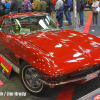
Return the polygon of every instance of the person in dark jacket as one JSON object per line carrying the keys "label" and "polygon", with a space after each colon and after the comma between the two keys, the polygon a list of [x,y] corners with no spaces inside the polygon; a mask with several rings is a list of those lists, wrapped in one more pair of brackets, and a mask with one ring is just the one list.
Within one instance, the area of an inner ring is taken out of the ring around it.
{"label": "person in dark jacket", "polygon": [[[83,0],[77,0],[77,18],[76,16],[77,20],[76,18],[77,22],[77,28],[79,28],[78,21],[78,14],[79,12],[80,22],[80,27],[84,27],[84,13],[85,5],[85,1]],[[73,2],[72,5],[70,8],[71,12],[73,9]]]}
{"label": "person in dark jacket", "polygon": [[18,13],[21,13],[22,4],[22,0],[17,0],[18,4]]}
{"label": "person in dark jacket", "polygon": [[47,11],[45,11],[51,15],[51,11],[52,5],[52,0],[47,0]]}
{"label": "person in dark jacket", "polygon": [[10,8],[11,12],[11,14],[18,13],[18,4],[17,0],[12,0]]}
{"label": "person in dark jacket", "polygon": [[64,13],[66,20],[65,22],[69,20],[68,19],[67,11],[66,8],[67,10],[66,5],[68,0],[63,0],[64,4]]}
{"label": "person in dark jacket", "polygon": [[84,13],[85,5],[85,1],[84,0],[80,0],[81,5],[80,3],[81,6],[80,7],[79,17],[80,15],[80,27],[84,27]]}
{"label": "person in dark jacket", "polygon": [[1,0],[0,1],[0,17],[4,15],[5,15],[6,6],[2,3],[1,4]]}
{"label": "person in dark jacket", "polygon": [[84,0],[77,0],[77,28],[79,28],[78,21],[78,14],[79,12],[80,22],[80,27],[84,27],[84,12],[85,4]]}
{"label": "person in dark jacket", "polygon": [[67,12],[68,16],[67,14],[68,18],[68,24],[65,26],[69,26],[72,25],[71,17],[71,13],[70,8],[72,5],[72,0],[68,0],[66,6],[65,4]]}

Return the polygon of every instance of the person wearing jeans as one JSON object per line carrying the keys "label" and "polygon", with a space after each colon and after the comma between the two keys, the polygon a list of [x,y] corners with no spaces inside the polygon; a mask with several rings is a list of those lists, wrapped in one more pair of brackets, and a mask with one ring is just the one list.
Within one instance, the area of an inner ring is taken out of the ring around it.
{"label": "person wearing jeans", "polygon": [[84,27],[84,14],[85,2],[86,1],[82,0],[80,2],[80,10],[79,14],[80,18],[80,27]]}
{"label": "person wearing jeans", "polygon": [[68,21],[68,17],[67,10],[67,6],[66,5],[68,0],[63,0],[64,4],[64,13],[66,20],[65,22]]}
{"label": "person wearing jeans", "polygon": [[18,4],[17,0],[12,0],[10,8],[11,12],[11,14],[18,13]]}
{"label": "person wearing jeans", "polygon": [[55,10],[57,10],[56,14],[56,18],[59,24],[59,28],[63,28],[63,1],[61,0],[57,0],[55,7]]}
{"label": "person wearing jeans", "polygon": [[71,11],[69,10],[67,11],[68,17],[68,26],[72,25],[71,16]]}
{"label": "person wearing jeans", "polygon": [[83,10],[79,12],[80,20],[80,25],[83,26],[84,26],[84,11]]}
{"label": "person wearing jeans", "polygon": [[80,24],[81,25],[78,25],[78,19],[77,20],[77,28],[79,28],[79,26],[81,27],[84,27],[84,12],[85,4],[84,0],[78,0],[77,3],[77,18],[78,16],[78,14],[79,12]]}
{"label": "person wearing jeans", "polygon": [[66,11],[68,15],[67,14],[68,18],[68,24],[65,26],[69,26],[72,25],[71,17],[71,13],[70,8],[72,5],[72,0],[68,0],[66,6],[66,10],[69,10],[67,11]]}
{"label": "person wearing jeans", "polygon": [[98,21],[98,13],[93,12],[93,26],[96,26]]}
{"label": "person wearing jeans", "polygon": [[99,1],[98,0],[94,0],[93,5],[92,3],[93,13],[93,26],[97,26],[98,18],[98,13]]}

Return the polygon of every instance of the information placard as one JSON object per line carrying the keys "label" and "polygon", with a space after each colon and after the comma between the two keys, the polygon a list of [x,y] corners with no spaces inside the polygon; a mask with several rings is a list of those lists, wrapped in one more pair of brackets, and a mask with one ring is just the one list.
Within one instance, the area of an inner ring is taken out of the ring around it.
{"label": "information placard", "polygon": [[0,57],[0,70],[5,76],[5,77],[9,78],[12,68],[12,67],[1,55]]}

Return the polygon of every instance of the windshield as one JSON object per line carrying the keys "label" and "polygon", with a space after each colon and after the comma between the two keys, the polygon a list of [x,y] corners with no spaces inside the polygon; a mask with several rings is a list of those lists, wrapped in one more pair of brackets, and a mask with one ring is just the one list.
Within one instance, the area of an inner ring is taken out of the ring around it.
{"label": "windshield", "polygon": [[43,16],[31,16],[27,17],[13,18],[11,20],[13,33],[18,34],[26,34],[31,33],[35,31],[40,30],[40,31],[43,30],[53,29],[57,29],[57,27],[53,20],[47,15]]}

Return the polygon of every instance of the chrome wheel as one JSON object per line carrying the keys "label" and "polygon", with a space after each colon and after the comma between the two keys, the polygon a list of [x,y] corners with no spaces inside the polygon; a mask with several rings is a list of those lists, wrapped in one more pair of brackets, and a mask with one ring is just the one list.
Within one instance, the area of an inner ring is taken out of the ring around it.
{"label": "chrome wheel", "polygon": [[44,95],[42,94],[46,94],[48,91],[49,93],[50,87],[44,84],[40,81],[39,80],[39,75],[34,68],[34,67],[31,66],[31,65],[24,61],[21,65],[20,72],[20,77],[23,84],[26,89],[31,93],[35,95],[42,96]]}
{"label": "chrome wheel", "polygon": [[36,89],[40,87],[42,83],[38,80],[38,75],[34,69],[35,68],[28,68],[25,72],[25,79],[27,83],[31,88]]}

